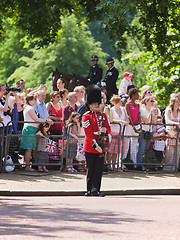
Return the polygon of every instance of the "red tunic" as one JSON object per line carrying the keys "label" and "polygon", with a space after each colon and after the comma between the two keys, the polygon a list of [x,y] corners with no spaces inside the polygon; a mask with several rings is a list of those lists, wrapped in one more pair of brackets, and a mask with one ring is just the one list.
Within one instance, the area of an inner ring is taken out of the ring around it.
{"label": "red tunic", "polygon": [[[82,125],[85,132],[85,139],[83,147],[84,152],[95,153],[100,153],[92,147],[94,144],[94,140],[96,141],[97,138],[101,136],[98,134],[99,130],[99,125],[100,127],[101,123],[102,114],[99,112],[95,113],[89,111],[82,115]],[[106,116],[103,112],[103,120],[102,120],[105,124],[105,128],[107,129],[108,133],[109,134],[111,130]]]}

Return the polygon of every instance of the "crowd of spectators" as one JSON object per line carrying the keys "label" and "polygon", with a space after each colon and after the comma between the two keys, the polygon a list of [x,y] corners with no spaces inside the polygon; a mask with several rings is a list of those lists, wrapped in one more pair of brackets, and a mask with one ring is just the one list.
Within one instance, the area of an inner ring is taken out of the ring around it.
{"label": "crowd of spectators", "polygon": [[[64,88],[64,82],[61,77],[57,82],[57,87],[59,91],[54,91],[50,93],[50,101],[45,104],[45,99],[48,88],[41,84],[38,89],[29,88],[25,90],[25,82],[21,79],[16,83],[16,87],[11,91],[8,91],[4,83],[0,83],[0,116],[1,120],[0,133],[1,140],[4,127],[6,136],[9,133],[26,135],[21,138],[20,146],[24,151],[24,160],[26,164],[25,170],[29,171],[33,171],[31,165],[33,157],[40,165],[37,170],[48,172],[47,168],[43,166],[41,158],[47,163],[47,154],[44,149],[48,138],[48,134],[58,136],[52,140],[60,139],[64,131],[70,136],[68,157],[66,161],[67,172],[85,171],[85,157],[82,150],[84,131],[80,124],[82,115],[86,112],[85,95],[85,90],[84,86],[77,86],[72,93]],[[164,170],[173,171],[179,167],[179,159],[175,164],[175,160],[174,156],[176,148],[177,127],[180,127],[180,93],[171,93],[169,106],[166,107],[164,115],[161,115],[161,111],[159,110],[156,96],[152,94],[150,86],[145,85],[141,89],[141,93],[137,90],[136,86],[132,85],[131,79],[134,75],[126,71],[123,75],[118,94],[112,94],[107,96],[110,104],[106,105],[106,95],[102,92],[102,104],[101,108],[106,114],[111,125],[111,132],[109,136],[109,143],[106,158],[106,162],[108,166],[108,171],[114,171],[116,168],[117,157],[119,152],[122,160],[126,160],[128,153],[135,169],[138,168],[143,171],[149,170],[143,165],[143,157],[146,151],[152,147],[158,163],[165,162]],[[180,158],[180,138],[178,138],[177,160]],[[119,134],[129,136],[124,138],[119,148]],[[80,163],[76,169],[73,166],[73,159],[77,159]],[[39,146],[37,134],[40,137],[44,147]],[[163,120],[167,123],[174,126],[163,126]],[[23,121],[18,123],[13,121]],[[152,138],[154,138],[152,146]]]}

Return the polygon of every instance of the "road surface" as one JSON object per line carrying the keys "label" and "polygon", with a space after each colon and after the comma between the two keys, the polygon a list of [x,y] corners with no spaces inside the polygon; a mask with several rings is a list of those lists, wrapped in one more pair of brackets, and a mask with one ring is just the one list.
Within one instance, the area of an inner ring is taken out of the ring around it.
{"label": "road surface", "polygon": [[19,240],[24,239],[28,240],[51,239],[96,239],[141,240],[169,240],[180,239],[180,196],[145,196],[106,196],[105,198],[95,197],[0,197],[0,239],[6,240],[7,239]]}

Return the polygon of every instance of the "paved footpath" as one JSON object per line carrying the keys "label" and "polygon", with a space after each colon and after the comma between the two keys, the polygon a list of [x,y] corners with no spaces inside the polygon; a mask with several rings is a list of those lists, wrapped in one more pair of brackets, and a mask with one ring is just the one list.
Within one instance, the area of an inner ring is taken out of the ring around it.
{"label": "paved footpath", "polygon": [[[0,173],[0,196],[11,195],[37,195],[41,196],[46,195],[53,196],[60,195],[58,196],[67,195],[83,195],[86,189],[86,174],[71,174],[60,172],[53,172],[47,175],[43,175],[37,172],[33,173],[26,173],[29,174],[24,176],[25,172],[21,171],[22,172],[4,173]],[[103,175],[102,185],[101,190],[106,192],[107,195],[136,194],[180,194],[180,172],[172,173],[151,173],[129,172],[117,172],[112,174]]]}

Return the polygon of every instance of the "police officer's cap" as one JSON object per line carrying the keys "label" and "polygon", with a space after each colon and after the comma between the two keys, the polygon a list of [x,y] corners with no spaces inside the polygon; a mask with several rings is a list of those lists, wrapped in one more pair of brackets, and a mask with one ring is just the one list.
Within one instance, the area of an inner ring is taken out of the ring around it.
{"label": "police officer's cap", "polygon": [[91,57],[91,61],[98,61],[99,59],[97,55],[92,55]]}
{"label": "police officer's cap", "polygon": [[106,61],[106,65],[112,63],[114,63],[114,59],[112,57],[108,57]]}
{"label": "police officer's cap", "polygon": [[98,85],[92,84],[91,85],[87,87],[85,91],[86,97],[86,104],[90,104],[98,102],[100,105],[101,103],[101,91],[100,87],[96,86]]}

